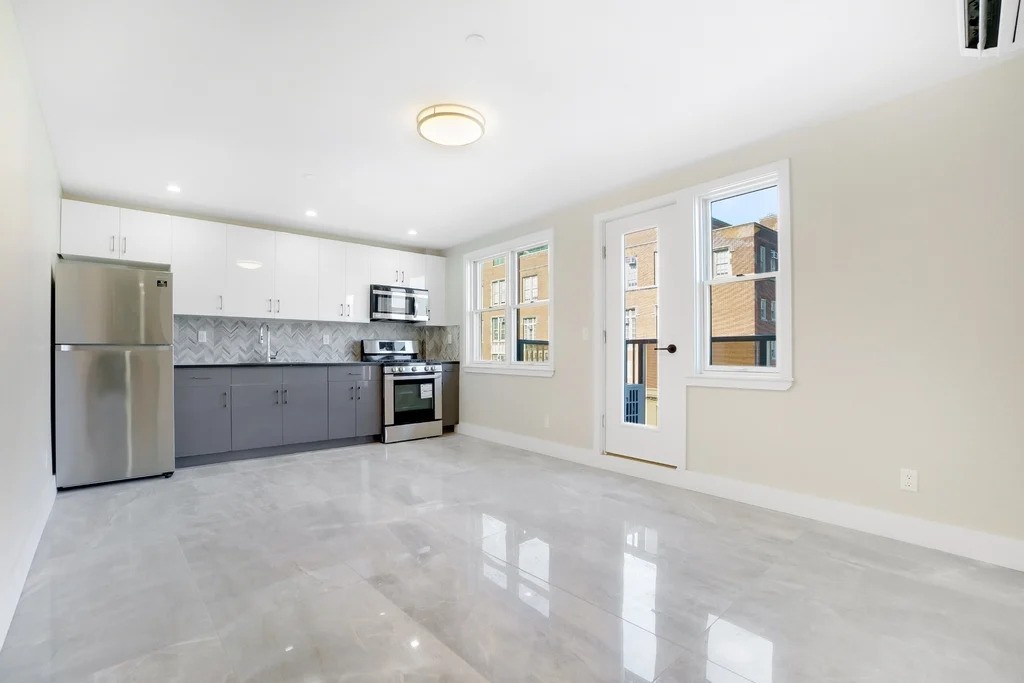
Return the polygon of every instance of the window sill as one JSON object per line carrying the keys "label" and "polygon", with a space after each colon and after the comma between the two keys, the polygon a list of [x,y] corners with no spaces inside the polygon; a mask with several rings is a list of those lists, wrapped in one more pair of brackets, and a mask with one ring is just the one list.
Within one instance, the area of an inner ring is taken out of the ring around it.
{"label": "window sill", "polygon": [[730,373],[708,373],[703,375],[687,377],[686,382],[688,386],[723,388],[783,391],[790,389],[793,383],[793,378],[786,378],[775,375],[763,376],[740,376]]}
{"label": "window sill", "polygon": [[512,375],[539,377],[552,377],[554,373],[553,367],[549,365],[525,366],[485,365],[481,364],[475,365],[465,365],[461,365],[463,372],[485,374]]}

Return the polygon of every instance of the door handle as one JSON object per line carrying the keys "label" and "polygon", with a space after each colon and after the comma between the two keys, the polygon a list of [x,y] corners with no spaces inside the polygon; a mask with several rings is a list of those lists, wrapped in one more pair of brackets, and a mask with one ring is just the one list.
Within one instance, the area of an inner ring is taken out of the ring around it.
{"label": "door handle", "polygon": [[126,243],[127,239],[126,237],[122,237],[122,254],[126,254]]}
{"label": "door handle", "polygon": [[404,283],[405,279],[405,275],[403,270],[401,273],[401,282]]}
{"label": "door handle", "polygon": [[361,386],[357,386],[356,389],[356,400],[361,400]]}
{"label": "door handle", "polygon": [[354,386],[350,386],[350,400],[354,400],[354,392],[355,388]]}
{"label": "door handle", "polygon": [[339,317],[343,317],[344,315],[344,304],[339,304]]}
{"label": "door handle", "polygon": [[280,313],[280,299],[277,299],[276,302],[276,312],[279,313]]}
{"label": "door handle", "polygon": [[223,408],[228,408],[228,393],[223,391],[222,395],[223,401]]}
{"label": "door handle", "polygon": [[395,281],[396,283],[399,282],[399,272],[397,269],[395,272]]}
{"label": "door handle", "polygon": [[674,344],[669,344],[665,347],[657,347],[653,350],[660,351],[667,351],[671,354],[674,354],[677,350],[677,346]]}
{"label": "door handle", "polygon": [[268,311],[266,312],[273,312],[272,301],[272,299],[268,299]]}
{"label": "door handle", "polygon": [[275,405],[279,405],[280,403],[280,390],[276,390],[274,391],[275,395]]}
{"label": "door handle", "polygon": [[218,310],[223,310],[223,295],[218,295],[219,302],[218,306]]}
{"label": "door handle", "polygon": [[351,316],[351,304],[347,304],[346,307],[347,305],[348,316]]}
{"label": "door handle", "polygon": [[287,405],[288,401],[287,398],[288,394],[288,390],[284,389],[282,394],[283,398],[283,404]]}
{"label": "door handle", "polygon": [[111,234],[110,241],[110,245],[109,250],[111,253],[115,252],[115,248],[116,236],[112,235]]}

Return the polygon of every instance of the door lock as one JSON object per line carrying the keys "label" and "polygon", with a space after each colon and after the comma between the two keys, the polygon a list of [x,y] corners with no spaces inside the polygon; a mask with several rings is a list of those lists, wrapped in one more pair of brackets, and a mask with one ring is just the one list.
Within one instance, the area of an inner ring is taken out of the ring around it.
{"label": "door lock", "polygon": [[665,347],[657,347],[653,350],[660,351],[667,351],[671,354],[674,354],[677,350],[677,346],[674,344],[669,344]]}

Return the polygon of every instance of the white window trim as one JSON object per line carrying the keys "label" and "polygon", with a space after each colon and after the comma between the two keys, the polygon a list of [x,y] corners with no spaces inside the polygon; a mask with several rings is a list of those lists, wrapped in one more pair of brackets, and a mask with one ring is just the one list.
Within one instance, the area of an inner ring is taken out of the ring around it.
{"label": "white window trim", "polygon": [[[700,185],[687,192],[693,197],[694,222],[695,276],[694,301],[695,311],[693,373],[686,382],[692,386],[777,390],[788,390],[793,384],[792,359],[792,314],[790,200],[789,160],[784,160],[769,165]],[[776,368],[711,366],[708,359],[710,327],[707,281],[713,280],[717,284],[775,278],[777,310],[776,331]],[[714,267],[710,233],[706,228],[710,223],[710,203],[716,200],[773,186],[778,185],[779,205],[777,228],[779,267],[774,274],[758,273],[746,275],[713,277]]]}
{"label": "white window trim", "polygon": [[[462,370],[471,373],[495,374],[550,377],[554,375],[555,353],[555,301],[554,232],[549,229],[510,240],[464,255],[464,295],[463,358]],[[506,359],[502,361],[482,361],[476,359],[476,350],[479,346],[481,333],[475,324],[476,309],[474,300],[477,277],[474,266],[476,262],[488,258],[506,258],[506,281],[520,282],[517,252],[536,247],[547,243],[548,252],[547,300],[519,302],[519,287],[506,288],[506,301],[504,305],[506,320]],[[519,324],[516,312],[520,304],[530,305],[547,303],[548,313],[548,361],[544,363],[529,363],[514,360],[519,331]],[[513,326],[507,323],[513,319]]]}

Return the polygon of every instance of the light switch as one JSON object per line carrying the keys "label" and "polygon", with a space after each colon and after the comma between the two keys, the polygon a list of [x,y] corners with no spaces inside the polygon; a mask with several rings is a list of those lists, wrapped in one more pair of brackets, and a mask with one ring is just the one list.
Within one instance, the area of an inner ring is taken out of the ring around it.
{"label": "light switch", "polygon": [[330,336],[328,333],[324,333],[323,336],[323,345],[329,345],[330,343]]}
{"label": "light switch", "polygon": [[207,341],[207,331],[203,330],[199,330],[198,333],[198,342],[201,343],[206,343]]}

